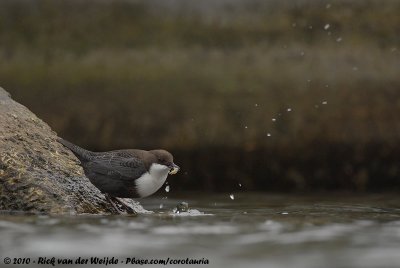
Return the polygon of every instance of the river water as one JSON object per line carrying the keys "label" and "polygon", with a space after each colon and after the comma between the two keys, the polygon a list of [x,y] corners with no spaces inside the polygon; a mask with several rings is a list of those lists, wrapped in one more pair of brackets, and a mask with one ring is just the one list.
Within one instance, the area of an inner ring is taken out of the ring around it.
{"label": "river water", "polygon": [[[51,262],[46,267],[52,267],[51,258],[78,260],[93,257],[114,257],[118,264],[110,264],[106,267],[118,267],[141,266],[137,264],[126,264],[127,258],[135,258],[135,262],[149,260],[200,260],[208,264],[194,265],[198,267],[295,267],[299,268],[324,267],[400,267],[400,198],[397,194],[363,195],[344,194],[304,195],[280,195],[249,193],[239,193],[231,197],[227,194],[212,195],[202,194],[189,194],[165,198],[159,197],[148,198],[141,201],[143,206],[154,213],[135,216],[98,216],[94,215],[72,216],[62,216],[26,215],[5,212],[0,215],[0,267],[6,258],[28,258],[31,267],[40,260]],[[175,205],[182,201],[188,202],[192,212],[177,214],[172,212]],[[169,267],[193,267],[193,265],[174,265]],[[70,267],[75,265],[61,266],[55,263],[58,267]],[[7,265],[14,268],[18,265]],[[159,267],[165,265],[153,265]]]}

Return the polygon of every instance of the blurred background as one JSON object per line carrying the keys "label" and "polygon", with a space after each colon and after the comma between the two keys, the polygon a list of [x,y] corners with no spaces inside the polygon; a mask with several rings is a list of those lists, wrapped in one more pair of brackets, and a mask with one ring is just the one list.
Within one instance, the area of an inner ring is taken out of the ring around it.
{"label": "blurred background", "polygon": [[249,190],[282,192],[369,191],[400,190],[400,49],[400,1],[392,0],[347,1],[299,0],[209,0],[137,1],[129,0],[69,1],[1,0],[0,5],[0,85],[10,92],[14,98],[29,108],[45,121],[61,136],[83,147],[94,150],[107,150],[123,148],[166,149],[172,152],[183,171],[168,180],[174,191],[192,190],[221,192]]}

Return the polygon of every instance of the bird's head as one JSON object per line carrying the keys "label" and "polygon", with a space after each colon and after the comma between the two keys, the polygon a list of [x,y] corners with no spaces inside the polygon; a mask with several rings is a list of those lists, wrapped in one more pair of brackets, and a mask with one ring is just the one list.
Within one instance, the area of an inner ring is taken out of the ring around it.
{"label": "bird's head", "polygon": [[177,173],[178,172],[180,168],[173,162],[173,158],[172,154],[165,150],[158,149],[160,150],[154,150],[150,151],[155,157],[156,161],[155,163],[165,166],[170,169],[169,174],[171,174],[172,175]]}

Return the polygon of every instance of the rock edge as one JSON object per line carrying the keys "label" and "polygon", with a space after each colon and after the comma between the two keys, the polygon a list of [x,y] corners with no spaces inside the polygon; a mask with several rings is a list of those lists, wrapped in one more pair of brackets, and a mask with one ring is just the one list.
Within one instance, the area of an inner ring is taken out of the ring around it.
{"label": "rock edge", "polygon": [[[8,92],[0,87],[0,210],[7,211],[20,211],[37,213],[60,214],[115,214],[116,212],[105,199],[103,194],[85,177],[79,162],[70,151],[57,142],[57,134],[44,122],[24,106],[14,101]],[[138,213],[148,213],[141,205],[131,199],[124,199]]]}

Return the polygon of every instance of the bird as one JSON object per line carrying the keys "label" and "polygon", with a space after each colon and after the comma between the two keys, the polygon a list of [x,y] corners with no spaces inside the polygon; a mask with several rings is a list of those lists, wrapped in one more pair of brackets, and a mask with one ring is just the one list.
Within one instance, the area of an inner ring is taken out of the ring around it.
{"label": "bird", "polygon": [[57,141],[70,150],[79,160],[86,176],[94,186],[100,190],[118,213],[122,213],[115,203],[118,203],[128,211],[132,211],[134,213],[130,207],[118,198],[141,198],[150,196],[160,189],[165,182],[169,174],[174,175],[181,169],[174,163],[172,154],[165,150],[160,149],[154,150],[125,149],[102,152],[95,152],[87,150],[59,137]]}

